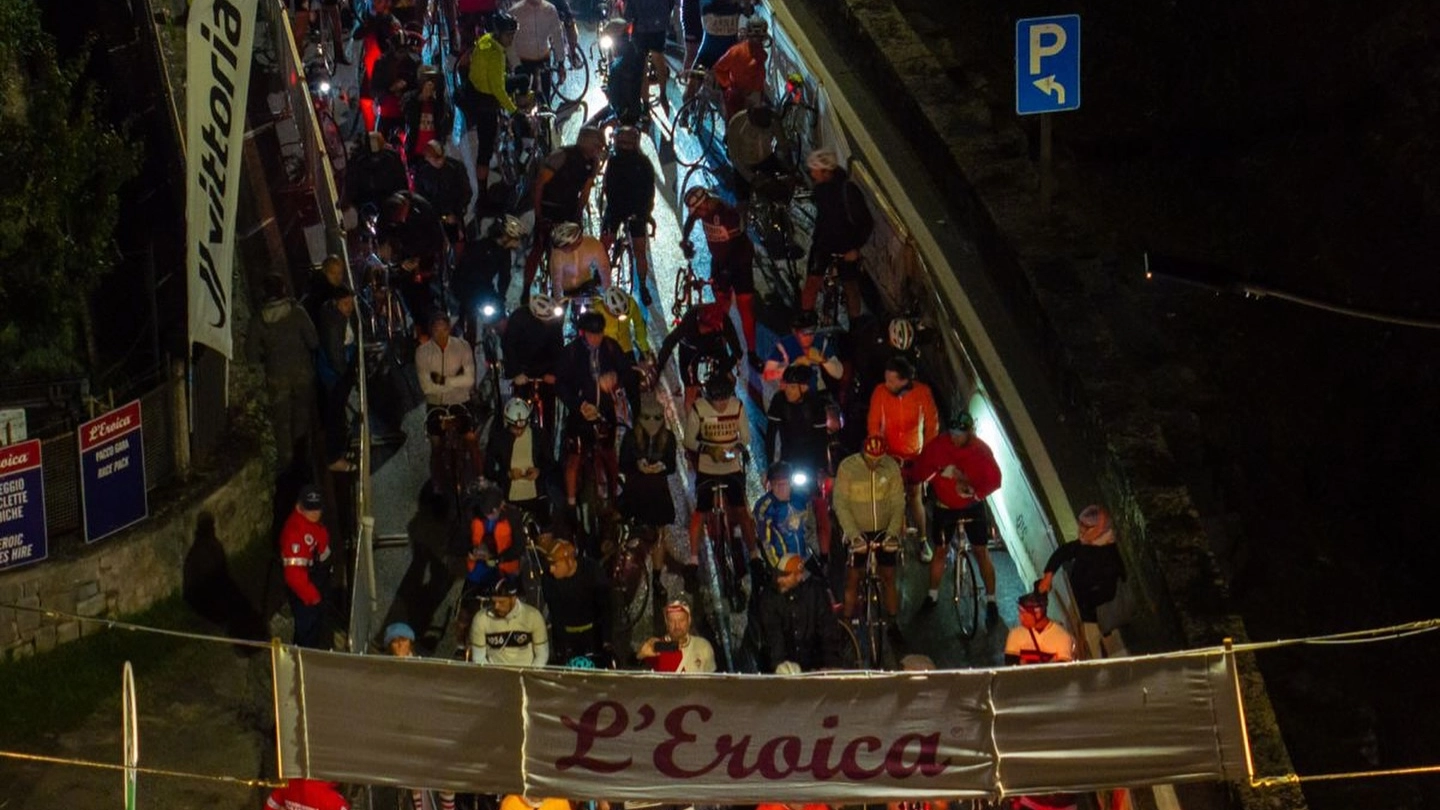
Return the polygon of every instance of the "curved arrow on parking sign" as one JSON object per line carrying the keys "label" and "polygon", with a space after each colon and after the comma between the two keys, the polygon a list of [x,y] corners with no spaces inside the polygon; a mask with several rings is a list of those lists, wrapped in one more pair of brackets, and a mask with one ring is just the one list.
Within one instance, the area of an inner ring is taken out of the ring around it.
{"label": "curved arrow on parking sign", "polygon": [[1055,95],[1057,98],[1057,103],[1061,105],[1065,105],[1065,89],[1063,85],[1055,80],[1055,75],[1049,75],[1033,82],[1034,86],[1047,95]]}

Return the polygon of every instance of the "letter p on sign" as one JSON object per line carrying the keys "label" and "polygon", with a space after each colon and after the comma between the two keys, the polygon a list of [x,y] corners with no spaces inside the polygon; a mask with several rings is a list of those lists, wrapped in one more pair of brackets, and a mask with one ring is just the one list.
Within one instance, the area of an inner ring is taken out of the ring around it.
{"label": "letter p on sign", "polygon": [[[1064,50],[1067,40],[1066,32],[1060,25],[1053,23],[1041,23],[1029,28],[1029,74],[1034,75],[1040,75],[1042,58],[1056,55]],[[1045,40],[1047,36],[1051,38],[1050,44],[1046,44]]]}

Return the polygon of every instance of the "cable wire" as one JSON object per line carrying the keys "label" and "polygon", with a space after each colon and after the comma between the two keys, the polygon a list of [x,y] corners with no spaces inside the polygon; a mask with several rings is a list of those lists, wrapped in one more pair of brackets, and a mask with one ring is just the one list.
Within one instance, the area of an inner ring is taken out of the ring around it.
{"label": "cable wire", "polygon": [[4,750],[0,750],[0,758],[4,758],[52,764],[67,765],[107,770],[130,771],[148,775],[219,782],[254,788],[277,788],[285,786],[286,780],[277,781],[238,777],[216,774],[206,774],[140,766],[135,766],[65,757],[59,757]]}

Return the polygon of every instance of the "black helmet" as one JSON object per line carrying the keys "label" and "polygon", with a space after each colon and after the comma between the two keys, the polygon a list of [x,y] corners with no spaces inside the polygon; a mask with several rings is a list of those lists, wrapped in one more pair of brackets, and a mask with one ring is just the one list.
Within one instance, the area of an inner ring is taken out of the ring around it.
{"label": "black helmet", "polygon": [[505,576],[495,581],[491,586],[489,595],[493,598],[504,597],[518,597],[521,591],[518,578],[510,576]]}
{"label": "black helmet", "polygon": [[973,432],[975,421],[973,416],[967,410],[959,410],[948,417],[946,421],[946,427],[950,430],[969,432]]}
{"label": "black helmet", "polygon": [[515,17],[503,12],[498,12],[493,15],[492,20],[491,27],[494,34],[512,33],[518,30],[518,22]]}
{"label": "black helmet", "polygon": [[799,331],[809,329],[814,329],[818,324],[818,318],[814,312],[801,310],[795,313],[791,321],[791,326],[793,330]]}
{"label": "black helmet", "polygon": [[704,383],[704,394],[706,399],[714,400],[727,399],[733,395],[736,382],[734,378],[728,371],[719,371],[710,375]]}
{"label": "black helmet", "polygon": [[812,379],[812,372],[810,367],[792,364],[786,367],[782,375],[782,382],[788,384],[809,384]]}
{"label": "black helmet", "polygon": [[604,332],[606,323],[604,316],[599,312],[591,310],[583,313],[575,320],[575,324],[577,331],[584,333],[596,334]]}
{"label": "black helmet", "polygon": [[783,461],[777,461],[771,465],[767,473],[767,477],[769,481],[774,482],[785,480],[790,480],[793,472],[791,465],[787,462]]}

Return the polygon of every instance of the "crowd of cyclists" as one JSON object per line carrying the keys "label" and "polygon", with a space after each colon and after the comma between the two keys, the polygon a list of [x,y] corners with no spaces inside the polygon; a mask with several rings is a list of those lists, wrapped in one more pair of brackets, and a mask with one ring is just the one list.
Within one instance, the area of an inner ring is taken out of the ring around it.
{"label": "crowd of cyclists", "polygon": [[[448,630],[459,656],[480,664],[645,667],[664,672],[715,672],[731,660],[700,634],[707,555],[721,585],[717,614],[746,614],[754,668],[781,674],[859,666],[845,628],[862,619],[862,579],[878,576],[882,627],[893,650],[905,650],[896,572],[902,554],[913,553],[929,571],[919,621],[935,610],[947,568],[951,534],[963,526],[983,584],[987,627],[1000,622],[986,499],[1001,485],[1001,471],[963,402],[942,404],[916,370],[931,333],[912,314],[886,315],[865,304],[860,253],[875,228],[869,204],[832,149],[815,148],[798,167],[787,165],[766,87],[768,26],[737,0],[628,0],[580,10],[561,0],[455,0],[438,8],[416,0],[370,0],[355,20],[365,133],[347,169],[345,204],[366,213],[357,232],[355,274],[369,288],[392,290],[407,328],[369,336],[401,346],[414,340],[413,365],[431,447],[429,497],[453,505],[465,578],[459,609]],[[652,316],[657,281],[648,261],[657,184],[643,138],[650,116],[670,114],[665,50],[674,14],[685,75],[719,83],[729,123],[727,184],[684,190],[680,248],[688,261],[700,254],[689,235],[699,222],[710,262],[705,294],[673,319]],[[747,213],[759,197],[804,187],[815,210],[803,280],[774,345],[761,345],[755,303],[757,246]],[[571,144],[543,143],[536,116],[569,70],[585,70],[579,30],[588,14],[611,44],[604,72],[609,106],[581,127]],[[1071,659],[1074,641],[1047,613],[1043,593],[1024,596],[1004,654],[1013,663]],[[516,189],[495,171],[506,133],[517,133],[537,155]],[[393,623],[379,641],[392,656],[414,656],[422,642],[408,623]],[[844,321],[821,328],[816,299],[832,281],[842,292]],[[456,118],[476,143],[473,173],[455,155]],[[438,28],[451,47],[426,63],[426,32]],[[378,334],[382,300],[371,295],[362,328]],[[747,399],[763,414],[763,435],[753,435]],[[923,655],[897,655],[906,668],[928,669]],[[675,525],[687,526],[684,544],[666,542]],[[625,242],[634,262],[616,262],[616,243]],[[757,471],[765,494],[748,502]],[[649,330],[662,320],[672,327],[661,337]],[[456,797],[436,794],[445,810]]]}

